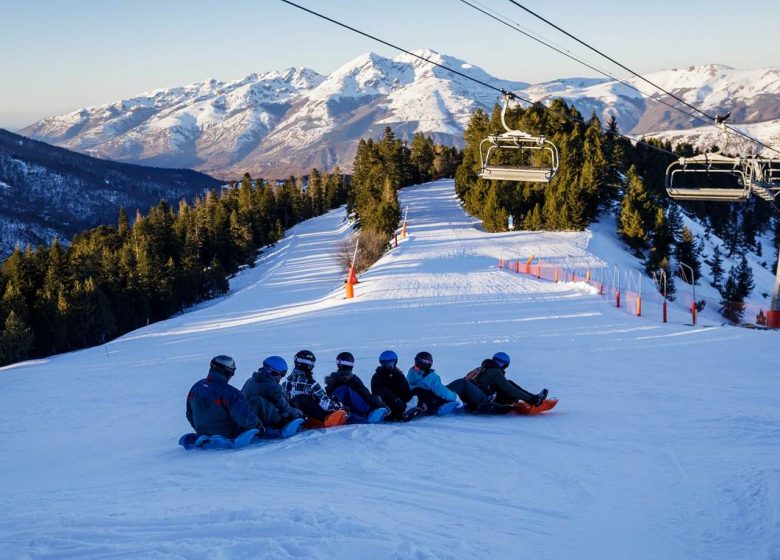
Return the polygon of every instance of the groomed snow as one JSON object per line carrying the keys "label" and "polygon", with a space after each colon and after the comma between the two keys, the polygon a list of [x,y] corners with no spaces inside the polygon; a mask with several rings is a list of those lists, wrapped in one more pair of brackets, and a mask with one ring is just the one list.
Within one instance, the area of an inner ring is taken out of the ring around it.
{"label": "groomed snow", "polygon": [[[513,254],[598,262],[609,243],[600,232],[486,234],[458,206],[451,180],[404,189],[400,198],[409,208],[409,236],[359,279],[354,300],[343,300],[343,275],[332,257],[349,230],[339,210],[300,225],[232,282],[230,295],[196,310],[123,336],[109,345],[0,369],[0,539],[3,558],[306,558],[458,559],[463,558],[767,559],[780,557],[780,426],[777,333],[718,326],[694,327],[635,317],[616,309],[585,284],[546,282],[496,269],[496,258]],[[418,350],[429,350],[445,382],[456,378],[499,349],[512,355],[511,376],[532,391],[547,387],[562,400],[556,410],[539,417],[478,417],[466,415],[423,419],[404,425],[351,426],[300,434],[288,440],[238,451],[183,451],[175,442],[189,427],[184,417],[185,395],[216,353],[232,354],[240,367],[233,383],[240,386],[266,355],[279,353],[289,360],[302,347],[317,353],[316,376],[321,382],[341,349],[354,352],[362,379],[368,382],[380,351],[396,348],[406,369]]]}

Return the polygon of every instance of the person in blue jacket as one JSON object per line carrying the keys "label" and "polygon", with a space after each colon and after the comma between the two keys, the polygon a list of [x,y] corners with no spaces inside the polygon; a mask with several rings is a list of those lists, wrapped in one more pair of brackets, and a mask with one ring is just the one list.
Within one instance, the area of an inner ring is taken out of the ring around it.
{"label": "person in blue jacket", "polygon": [[433,361],[432,355],[428,352],[422,351],[415,356],[415,365],[407,372],[407,380],[412,391],[418,398],[418,404],[427,414],[433,414],[443,405],[450,402],[455,402],[462,407],[462,401],[458,395],[443,384],[438,374],[432,369]]}
{"label": "person in blue jacket", "polygon": [[200,435],[218,435],[233,439],[246,430],[255,428],[263,430],[263,425],[240,390],[228,384],[236,369],[235,361],[231,357],[224,355],[218,355],[211,360],[209,372],[206,378],[195,383],[189,392],[186,405],[186,416],[193,429]]}
{"label": "person in blue jacket", "polygon": [[279,356],[270,356],[264,359],[262,366],[245,382],[242,388],[242,392],[253,408],[257,410],[257,415],[264,425],[277,429],[283,428],[287,424],[297,418],[305,418],[303,412],[291,405],[281,384],[281,380],[287,373],[288,366],[285,360]]}

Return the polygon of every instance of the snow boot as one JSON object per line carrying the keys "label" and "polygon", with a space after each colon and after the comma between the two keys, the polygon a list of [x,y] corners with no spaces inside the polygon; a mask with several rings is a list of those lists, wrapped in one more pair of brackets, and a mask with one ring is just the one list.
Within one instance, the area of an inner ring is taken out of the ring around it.
{"label": "snow boot", "polygon": [[530,403],[535,406],[539,406],[540,405],[544,402],[548,395],[548,389],[544,388],[541,392],[536,395],[535,394],[535,399],[533,403]]}
{"label": "snow boot", "polygon": [[424,414],[424,410],[419,407],[415,407],[408,410],[403,414],[401,419],[403,422],[407,422],[415,418]]}
{"label": "snow boot", "polygon": [[415,394],[408,402],[405,410],[404,413],[405,414],[418,406],[418,398]]}
{"label": "snow boot", "polygon": [[382,407],[384,408],[378,408],[370,412],[367,418],[367,423],[371,424],[378,423],[382,422],[389,413],[389,409]]}

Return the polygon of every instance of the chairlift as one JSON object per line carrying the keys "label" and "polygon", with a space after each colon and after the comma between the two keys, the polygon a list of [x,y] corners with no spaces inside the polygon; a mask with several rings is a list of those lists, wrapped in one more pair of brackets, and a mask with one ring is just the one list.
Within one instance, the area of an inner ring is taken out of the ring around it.
{"label": "chairlift", "polygon": [[[481,169],[477,176],[489,180],[500,180],[545,183],[549,182],[559,169],[559,159],[557,147],[543,136],[535,136],[522,131],[510,129],[506,124],[505,115],[510,99],[510,94],[504,94],[504,103],[501,114],[501,121],[505,131],[494,135],[490,135],[480,143],[480,149]],[[519,150],[524,151],[543,150],[549,153],[550,159],[550,166],[543,166],[496,165],[490,163],[491,155],[504,150]]]}
{"label": "chairlift", "polygon": [[747,164],[743,158],[725,156],[717,153],[706,153],[697,156],[680,158],[669,165],[666,171],[666,190],[669,196],[676,200],[711,201],[724,201],[731,202],[746,201],[750,194],[756,167]]}
{"label": "chairlift", "polygon": [[768,202],[774,202],[780,193],[780,159],[767,159],[753,158],[748,160],[753,168],[753,178],[751,188],[754,193]]}

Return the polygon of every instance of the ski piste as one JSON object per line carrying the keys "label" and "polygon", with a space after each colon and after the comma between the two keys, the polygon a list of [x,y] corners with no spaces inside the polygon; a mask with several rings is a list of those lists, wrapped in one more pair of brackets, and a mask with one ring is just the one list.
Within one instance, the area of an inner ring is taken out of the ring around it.
{"label": "ski piste", "polygon": [[[497,268],[495,259],[515,254],[586,263],[613,262],[625,270],[642,266],[621,244],[607,216],[584,232],[486,232],[460,208],[451,180],[400,189],[401,207],[409,207],[408,236],[360,277],[353,300],[344,299],[344,274],[328,253],[352,232],[342,209],[300,224],[232,280],[229,294],[96,347],[0,369],[0,499],[4,515],[0,530],[4,558],[33,558],[301,558],[474,558],[515,558],[521,550],[549,559],[765,559],[777,557],[778,465],[780,461],[776,333],[712,325],[702,312],[703,328],[680,325],[686,313],[670,305],[668,325],[629,313],[582,283],[545,281]],[[359,377],[368,382],[382,350],[396,350],[402,370],[410,366],[417,351],[428,349],[445,384],[499,350],[512,356],[506,376],[528,389],[547,387],[562,401],[554,410],[532,417],[463,414],[311,431],[237,451],[186,452],[174,444],[190,427],[184,415],[187,390],[206,373],[211,357],[226,352],[237,361],[234,385],[241,385],[269,354],[289,360],[304,347],[319,358],[315,375],[321,382],[339,351],[353,352]],[[757,291],[767,283],[756,277]]]}

